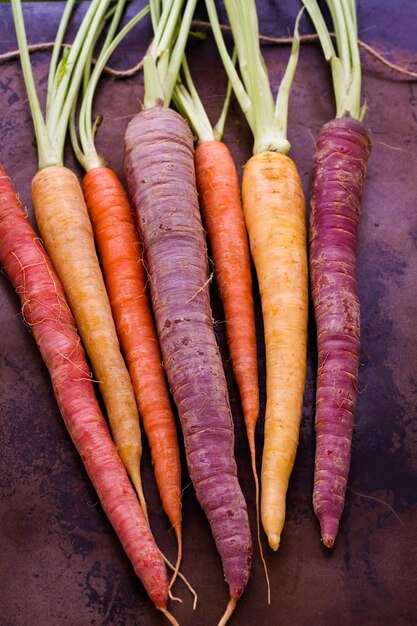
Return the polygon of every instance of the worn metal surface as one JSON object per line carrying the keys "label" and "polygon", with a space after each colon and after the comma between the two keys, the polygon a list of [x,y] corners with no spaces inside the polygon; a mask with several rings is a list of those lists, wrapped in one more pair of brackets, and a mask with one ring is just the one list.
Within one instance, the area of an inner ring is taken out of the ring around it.
{"label": "worn metal surface", "polygon": [[[268,607],[262,568],[255,548],[251,580],[231,622],[243,626],[279,624],[286,626],[417,624],[417,419],[417,304],[417,224],[415,208],[417,193],[417,86],[389,73],[365,56],[363,90],[369,105],[367,119],[374,138],[364,203],[358,254],[358,275],[362,314],[362,354],[351,471],[345,511],[334,551],[323,549],[311,503],[314,444],[313,429],[316,356],[313,319],[310,323],[308,374],[299,449],[288,496],[287,521],[279,553],[271,554],[265,546],[272,588],[272,604]],[[5,626],[134,626],[155,626],[167,623],[149,602],[103,513],[63,425],[53,397],[47,372],[19,310],[19,302],[5,275],[0,276],[0,625]],[[184,572],[200,594],[198,608],[193,614],[190,597],[179,582],[176,588],[184,603],[171,605],[182,626],[216,624],[227,602],[227,590],[209,529],[194,496],[184,467]],[[314,139],[321,125],[334,115],[329,75],[317,45],[303,47],[291,99],[289,129],[292,151],[308,195]],[[0,157],[34,220],[30,200],[30,180],[36,169],[36,152],[31,143],[33,130],[19,64],[15,61],[0,66]],[[412,24],[417,12],[413,0],[395,3],[385,2],[370,0],[358,9],[361,37],[404,61],[417,58],[417,42]],[[141,75],[124,81],[102,80],[95,110],[106,115],[97,140],[110,165],[122,174],[122,139],[128,119],[137,111],[143,92]],[[226,83],[212,42],[193,42],[192,64],[201,93],[212,116],[220,109]],[[224,323],[216,326],[227,372],[236,431],[236,452],[240,477],[254,525],[254,494],[241,412],[225,344]],[[176,541],[160,508],[146,448],[142,466],[153,529],[162,549],[174,560]],[[55,3],[25,5],[30,42],[52,40],[63,5]],[[260,1],[261,33],[287,35],[298,7],[294,1],[285,9],[279,1]],[[251,153],[251,138],[237,105],[233,103],[225,136],[240,168]],[[125,67],[134,64],[149,42],[149,28],[144,26],[131,35],[113,63]],[[288,47],[267,46],[263,48],[274,88],[280,80],[288,54]],[[16,46],[9,5],[0,5],[0,45],[3,52]],[[46,84],[48,52],[33,55],[36,83],[43,94]],[[261,328],[258,302],[260,375],[263,403],[265,380]],[[213,316],[221,322],[222,310],[213,284]],[[262,445],[262,418],[258,430],[259,453]],[[67,164],[75,165],[70,150]]]}

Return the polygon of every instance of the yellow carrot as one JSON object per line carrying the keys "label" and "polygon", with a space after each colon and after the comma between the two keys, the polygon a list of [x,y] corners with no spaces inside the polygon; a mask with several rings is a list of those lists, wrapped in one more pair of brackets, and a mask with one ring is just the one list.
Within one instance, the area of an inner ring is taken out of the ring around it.
{"label": "yellow carrot", "polygon": [[300,180],[293,160],[279,153],[266,151],[255,155],[249,160],[244,169],[242,190],[245,219],[249,234],[252,255],[257,273],[261,299],[265,333],[267,384],[267,398],[265,420],[265,434],[261,478],[262,488],[261,509],[262,523],[272,548],[277,550],[285,517],[285,496],[296,453],[306,373],[306,339],[308,298],[305,214],[305,202]]}
{"label": "yellow carrot", "polygon": [[117,449],[137,491],[143,509],[146,515],[146,508],[142,490],[139,467],[141,453],[140,432],[137,407],[129,375],[121,354],[110,307],[95,249],[92,229],[80,184],[72,171],[62,166],[54,166],[41,169],[32,180],[32,197],[36,219],[44,244],[60,279],[88,355],[105,404]]}
{"label": "yellow carrot", "polygon": [[[138,410],[129,375],[120,350],[109,302],[95,249],[93,233],[81,188],[76,176],[63,165],[63,151],[70,112],[82,77],[87,56],[95,41],[95,33],[100,30],[109,0],[93,0],[70,50],[60,65],[56,67],[57,53],[60,49],[58,37],[51,62],[48,86],[48,101],[45,121],[42,115],[31,70],[20,0],[13,0],[12,6],[24,77],[36,133],[39,156],[39,171],[32,181],[32,196],[37,223],[45,246],[60,279],[91,363],[94,375],[103,397],[116,446],[137,492],[146,517],[146,507],[142,489],[139,467],[141,452],[141,445]],[[69,1],[63,14],[60,29],[65,28],[74,2]]]}
{"label": "yellow carrot", "polygon": [[264,325],[266,360],[267,397],[265,419],[265,436],[261,476],[261,511],[262,523],[272,550],[278,548],[285,519],[285,499],[297,449],[306,374],[308,287],[305,204],[300,180],[294,163],[286,154],[291,146],[286,137],[289,93],[298,58],[299,44],[297,22],[291,56],[274,105],[271,93],[267,71],[260,52],[256,8],[254,0],[224,0],[235,42],[242,80],[237,73],[224,44],[213,0],[205,0],[218,48],[233,88],[254,135],[254,154],[244,168],[242,196],[244,214],[259,285]]}

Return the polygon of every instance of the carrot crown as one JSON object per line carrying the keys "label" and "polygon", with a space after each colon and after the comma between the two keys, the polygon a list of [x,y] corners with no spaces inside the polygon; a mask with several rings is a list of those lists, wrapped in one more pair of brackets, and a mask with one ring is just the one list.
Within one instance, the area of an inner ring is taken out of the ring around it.
{"label": "carrot crown", "polygon": [[361,106],[361,82],[362,78],[357,29],[356,5],[355,0],[326,0],[334,26],[337,46],[339,55],[337,55],[327,27],[319,7],[317,0],[301,0],[305,6],[313,23],[319,37],[326,60],[330,63],[336,104],[336,118],[351,117],[362,121],[366,113],[367,105]]}
{"label": "carrot crown", "polygon": [[144,104],[147,109],[156,106],[169,106],[176,82],[189,32],[197,0],[187,0],[182,16],[181,11],[185,0],[150,0],[150,6],[154,37],[153,41],[144,59],[143,65],[145,94],[144,99]]}
{"label": "carrot crown", "polygon": [[258,23],[255,0],[224,0],[236,48],[241,77],[241,79],[226,49],[215,6],[214,0],[206,0],[206,5],[213,32],[224,66],[237,98],[254,136],[254,153],[266,151],[274,151],[286,154],[291,147],[287,137],[287,127],[289,95],[298,59],[299,47],[298,24],[302,12],[298,15],[295,26],[294,38],[289,61],[279,89],[275,104],[272,96],[268,74],[260,49]]}
{"label": "carrot crown", "polygon": [[47,94],[46,115],[44,119],[38,98],[32,72],[27,43],[21,0],[11,0],[12,8],[24,79],[35,128],[39,158],[39,169],[54,165],[62,165],[65,140],[71,110],[78,92],[87,60],[91,59],[92,51],[105,22],[106,12],[112,0],[92,0],[70,49],[65,49],[60,60],[63,39],[75,4],[75,0],[67,0],[57,33],[49,69]]}
{"label": "carrot crown", "polygon": [[118,0],[114,10],[112,20],[95,66],[90,76],[92,47],[90,51],[90,57],[86,61],[83,75],[84,79],[84,87],[79,116],[79,133],[80,143],[78,142],[75,123],[76,98],[74,101],[71,113],[70,126],[71,143],[78,160],[86,171],[104,164],[104,160],[98,153],[95,146],[95,134],[102,120],[100,115],[92,123],[92,108],[95,91],[103,69],[116,48],[127,34],[144,16],[148,14],[150,9],[149,4],[138,13],[115,35],[118,26],[127,0]]}

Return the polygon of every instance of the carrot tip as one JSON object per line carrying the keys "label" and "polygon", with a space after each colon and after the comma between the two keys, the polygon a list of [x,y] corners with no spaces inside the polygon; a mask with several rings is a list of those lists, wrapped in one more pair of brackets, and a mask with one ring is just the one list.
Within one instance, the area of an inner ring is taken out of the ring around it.
{"label": "carrot tip", "polygon": [[332,548],[334,545],[336,537],[338,532],[339,523],[338,519],[326,517],[324,519],[320,519],[321,533],[322,541],[324,545],[328,548]]}
{"label": "carrot tip", "polygon": [[279,547],[280,543],[280,535],[274,534],[270,535],[268,535],[268,541],[270,546],[272,550],[277,551]]}

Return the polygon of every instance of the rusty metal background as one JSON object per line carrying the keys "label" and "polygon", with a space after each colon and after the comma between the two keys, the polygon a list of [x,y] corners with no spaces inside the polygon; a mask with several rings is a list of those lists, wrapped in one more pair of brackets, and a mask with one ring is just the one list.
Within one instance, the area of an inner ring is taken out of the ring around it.
{"label": "rusty metal background", "polygon": [[[417,251],[417,85],[397,76],[364,54],[363,92],[369,106],[367,120],[374,138],[363,210],[358,255],[358,277],[362,311],[362,354],[352,462],[346,506],[335,548],[331,552],[322,547],[311,501],[314,449],[313,423],[316,357],[313,316],[310,320],[308,373],[299,448],[287,500],[287,520],[280,550],[274,555],[265,547],[272,588],[272,604],[267,606],[264,577],[256,549],[250,582],[230,624],[242,626],[342,626],[417,625]],[[166,623],[147,598],[104,515],[61,420],[46,371],[32,337],[22,321],[18,300],[4,274],[0,278],[0,626],[161,626]],[[182,626],[216,624],[227,602],[227,590],[207,522],[197,504],[184,465],[184,571],[200,595],[197,609],[193,614],[190,596],[179,582],[175,589],[184,602],[170,605]],[[314,137],[334,112],[329,73],[316,44],[303,45],[290,103],[289,139],[308,196]],[[36,150],[32,144],[33,130],[19,62],[0,64],[0,156],[32,218],[29,181],[36,171]],[[395,2],[370,0],[359,3],[359,36],[402,64],[417,60],[416,7],[414,0]],[[127,80],[102,79],[95,110],[105,114],[97,142],[110,165],[122,174],[123,134],[129,119],[138,110],[144,89],[141,74]],[[254,531],[254,494],[242,416],[226,348],[222,309],[213,283],[213,314],[229,383],[236,433],[236,457]],[[194,41],[191,63],[203,100],[213,118],[220,109],[226,83],[211,37],[205,42]],[[163,551],[174,560],[176,545],[158,500],[148,450],[145,446],[142,469],[153,529]],[[29,42],[52,41],[62,9],[62,2],[25,4]],[[259,1],[261,33],[283,35],[291,30],[298,2]],[[237,106],[233,101],[225,135],[240,170],[251,151],[251,136]],[[130,67],[144,53],[150,37],[149,24],[135,29],[111,62],[116,67]],[[263,47],[273,87],[277,88],[290,49],[270,44]],[[16,48],[10,7],[0,4],[0,52]],[[43,51],[32,56],[36,82],[42,96],[45,92],[49,53]],[[260,380],[264,407],[265,378],[260,310],[257,298]],[[86,5],[80,4],[72,28],[73,34]],[[263,420],[258,427],[258,449],[261,453]],[[68,149],[67,163],[81,173]],[[303,18],[302,32],[309,31],[308,19]],[[136,0],[129,12],[140,5]]]}

